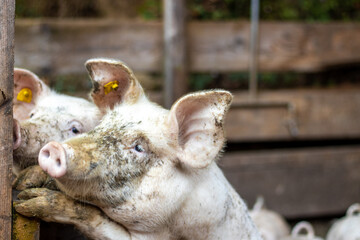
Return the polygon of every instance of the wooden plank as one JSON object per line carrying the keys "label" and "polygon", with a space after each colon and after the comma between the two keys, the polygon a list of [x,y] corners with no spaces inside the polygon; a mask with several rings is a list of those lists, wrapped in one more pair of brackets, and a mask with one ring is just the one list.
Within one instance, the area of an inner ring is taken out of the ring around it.
{"label": "wooden plank", "polygon": [[186,27],[186,11],[185,0],[163,0],[164,14],[164,86],[164,106],[169,109],[176,100],[187,92],[187,72]]}
{"label": "wooden plank", "polygon": [[347,208],[353,203],[359,201],[360,197],[360,146],[352,147],[314,148],[248,152],[228,153],[220,160],[220,165],[224,171],[226,176],[235,188],[251,207],[258,195],[264,196],[266,203],[268,207],[277,211],[289,218],[298,218],[327,216],[335,214],[343,215]]}
{"label": "wooden plank", "polygon": [[84,73],[84,63],[87,59],[95,57],[105,57],[121,59],[134,69],[138,71],[155,71],[160,72],[163,68],[162,62],[163,44],[161,23],[157,22],[139,22],[135,21],[127,22],[122,22],[118,20],[66,20],[62,21],[50,20],[24,20],[18,19],[16,26],[16,37],[15,60],[16,65],[31,69],[40,75],[55,74],[71,74]]}
{"label": "wooden plank", "polygon": [[[318,90],[314,89],[266,91],[259,93],[258,97],[260,102],[266,105],[262,107],[246,107],[235,109],[231,109],[227,117],[226,124],[226,130],[229,141],[249,141],[282,140],[317,139],[356,138],[360,138],[360,90],[356,89],[329,89]],[[245,104],[249,102],[247,92],[235,92],[233,105],[240,104]],[[297,135],[291,135],[289,129],[289,120],[295,122]],[[292,115],[289,111],[289,109],[280,104],[290,103],[294,109]],[[272,108],[271,104],[275,105]]]}
{"label": "wooden plank", "polygon": [[13,129],[12,110],[13,86],[14,52],[14,30],[15,8],[15,0],[0,0],[0,82],[0,137],[0,216],[0,233],[1,239],[7,240],[11,240],[11,225],[12,207],[11,203],[12,199],[11,185],[12,175],[13,134],[12,129]]}
{"label": "wooden plank", "polygon": [[[107,57],[121,59],[128,63],[135,71],[161,72],[163,67],[163,44],[162,23],[154,22],[107,20],[50,20],[42,19],[31,20],[17,19],[16,28],[16,37],[15,62],[17,66],[26,67],[41,75],[56,74],[84,73],[83,65],[86,60],[92,57]],[[360,62],[360,23],[303,23],[281,22],[260,22],[259,71],[296,71],[309,72],[321,70],[332,66]],[[193,72],[217,72],[248,71],[250,38],[249,40],[250,24],[246,21],[233,22],[191,22],[188,26],[188,36],[189,70]]]}
{"label": "wooden plank", "polygon": [[[294,71],[309,72],[321,70],[334,65],[353,63],[358,63],[360,59],[360,44],[358,44],[360,39],[360,24],[356,23],[330,23],[326,24],[320,23],[267,22],[260,22],[259,29],[259,71]],[[240,71],[246,71],[248,68],[250,39],[249,38],[250,26],[248,22],[208,22],[194,23],[190,27],[189,39],[190,45],[190,64],[192,71],[197,71],[204,72],[213,70],[217,72]]]}
{"label": "wooden plank", "polygon": [[14,211],[13,222],[13,240],[38,240],[40,237],[40,221],[36,219],[31,218],[27,218],[15,212]]}

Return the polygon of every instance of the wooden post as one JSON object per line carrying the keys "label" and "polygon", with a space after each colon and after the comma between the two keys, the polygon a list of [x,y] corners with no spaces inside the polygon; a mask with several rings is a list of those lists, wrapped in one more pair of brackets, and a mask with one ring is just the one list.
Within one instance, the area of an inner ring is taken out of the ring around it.
{"label": "wooden post", "polygon": [[0,0],[0,238],[6,240],[11,240],[11,236],[12,196],[12,187],[11,183],[12,177],[12,165],[13,143],[13,130],[12,109],[13,87],[14,50],[14,29],[15,7],[15,0]]}
{"label": "wooden post", "polygon": [[163,0],[164,18],[164,42],[165,46],[164,53],[164,64],[165,68],[164,73],[164,77],[165,81],[164,86],[164,105],[169,109],[175,100],[187,92],[187,68],[186,63],[187,59],[186,48],[186,11],[185,0]]}

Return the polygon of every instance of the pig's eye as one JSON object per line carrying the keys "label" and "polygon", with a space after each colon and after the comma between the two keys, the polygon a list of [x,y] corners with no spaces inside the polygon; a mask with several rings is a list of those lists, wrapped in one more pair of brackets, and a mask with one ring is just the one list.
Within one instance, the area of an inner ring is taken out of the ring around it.
{"label": "pig's eye", "polygon": [[134,151],[140,152],[140,153],[145,151],[143,147],[141,145],[137,144],[138,145],[135,145],[134,149],[136,150]]}
{"label": "pig's eye", "polygon": [[81,123],[75,120],[73,120],[69,122],[67,126],[66,131],[68,131],[71,136],[73,136],[81,133],[84,132],[83,129],[83,127]]}
{"label": "pig's eye", "polygon": [[81,133],[80,132],[76,127],[72,127],[71,131],[75,134]]}
{"label": "pig's eye", "polygon": [[34,115],[34,113],[31,113],[29,117],[32,118]]}

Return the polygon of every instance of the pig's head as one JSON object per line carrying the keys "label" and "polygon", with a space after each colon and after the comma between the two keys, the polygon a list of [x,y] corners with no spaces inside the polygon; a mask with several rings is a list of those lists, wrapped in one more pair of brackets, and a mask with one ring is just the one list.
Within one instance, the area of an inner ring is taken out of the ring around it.
{"label": "pig's head", "polygon": [[37,163],[37,160],[40,149],[49,141],[62,141],[94,128],[99,122],[102,115],[97,107],[92,103],[83,99],[59,94],[52,91],[34,74],[28,70],[16,68],[14,72],[14,162],[16,170],[18,170]]}
{"label": "pig's head", "polygon": [[[74,198],[94,204],[102,208],[116,207],[122,217],[122,221],[128,219],[128,225],[135,221],[134,216],[147,218],[158,217],[164,220],[171,212],[176,210],[190,194],[191,190],[196,186],[196,179],[200,180],[204,172],[213,165],[225,142],[223,127],[224,118],[233,97],[229,92],[220,90],[212,90],[186,95],[177,101],[169,111],[149,101],[144,97],[137,101],[127,98],[120,105],[116,105],[104,117],[101,123],[92,131],[66,141],[62,144],[55,142],[48,143],[41,151],[39,155],[39,163],[42,168],[55,178],[60,189]],[[96,78],[96,73],[92,73],[91,77]],[[112,101],[109,97],[109,101],[110,106]],[[132,79],[131,74],[127,79]],[[136,83],[135,88],[140,87]]]}

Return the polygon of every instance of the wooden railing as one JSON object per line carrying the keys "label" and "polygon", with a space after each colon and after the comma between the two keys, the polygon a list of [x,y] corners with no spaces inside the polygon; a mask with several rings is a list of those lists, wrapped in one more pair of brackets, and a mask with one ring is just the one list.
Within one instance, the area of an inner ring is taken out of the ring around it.
{"label": "wooden railing", "polygon": [[[163,26],[161,22],[151,21],[87,20],[78,20],[16,19],[16,33],[15,62],[17,66],[29,68],[39,74],[66,74],[84,72],[82,66],[87,59],[94,57],[108,57],[124,60],[133,70],[141,72],[162,72],[164,56]],[[260,22],[259,63],[259,70],[277,72],[291,71],[310,72],[318,71],[334,66],[360,62],[360,42],[355,40],[360,38],[360,23],[306,23],[284,22]],[[227,22],[188,22],[187,40],[188,64],[190,72],[221,72],[248,71],[249,53],[249,39],[250,23],[246,21],[231,21]]]}

